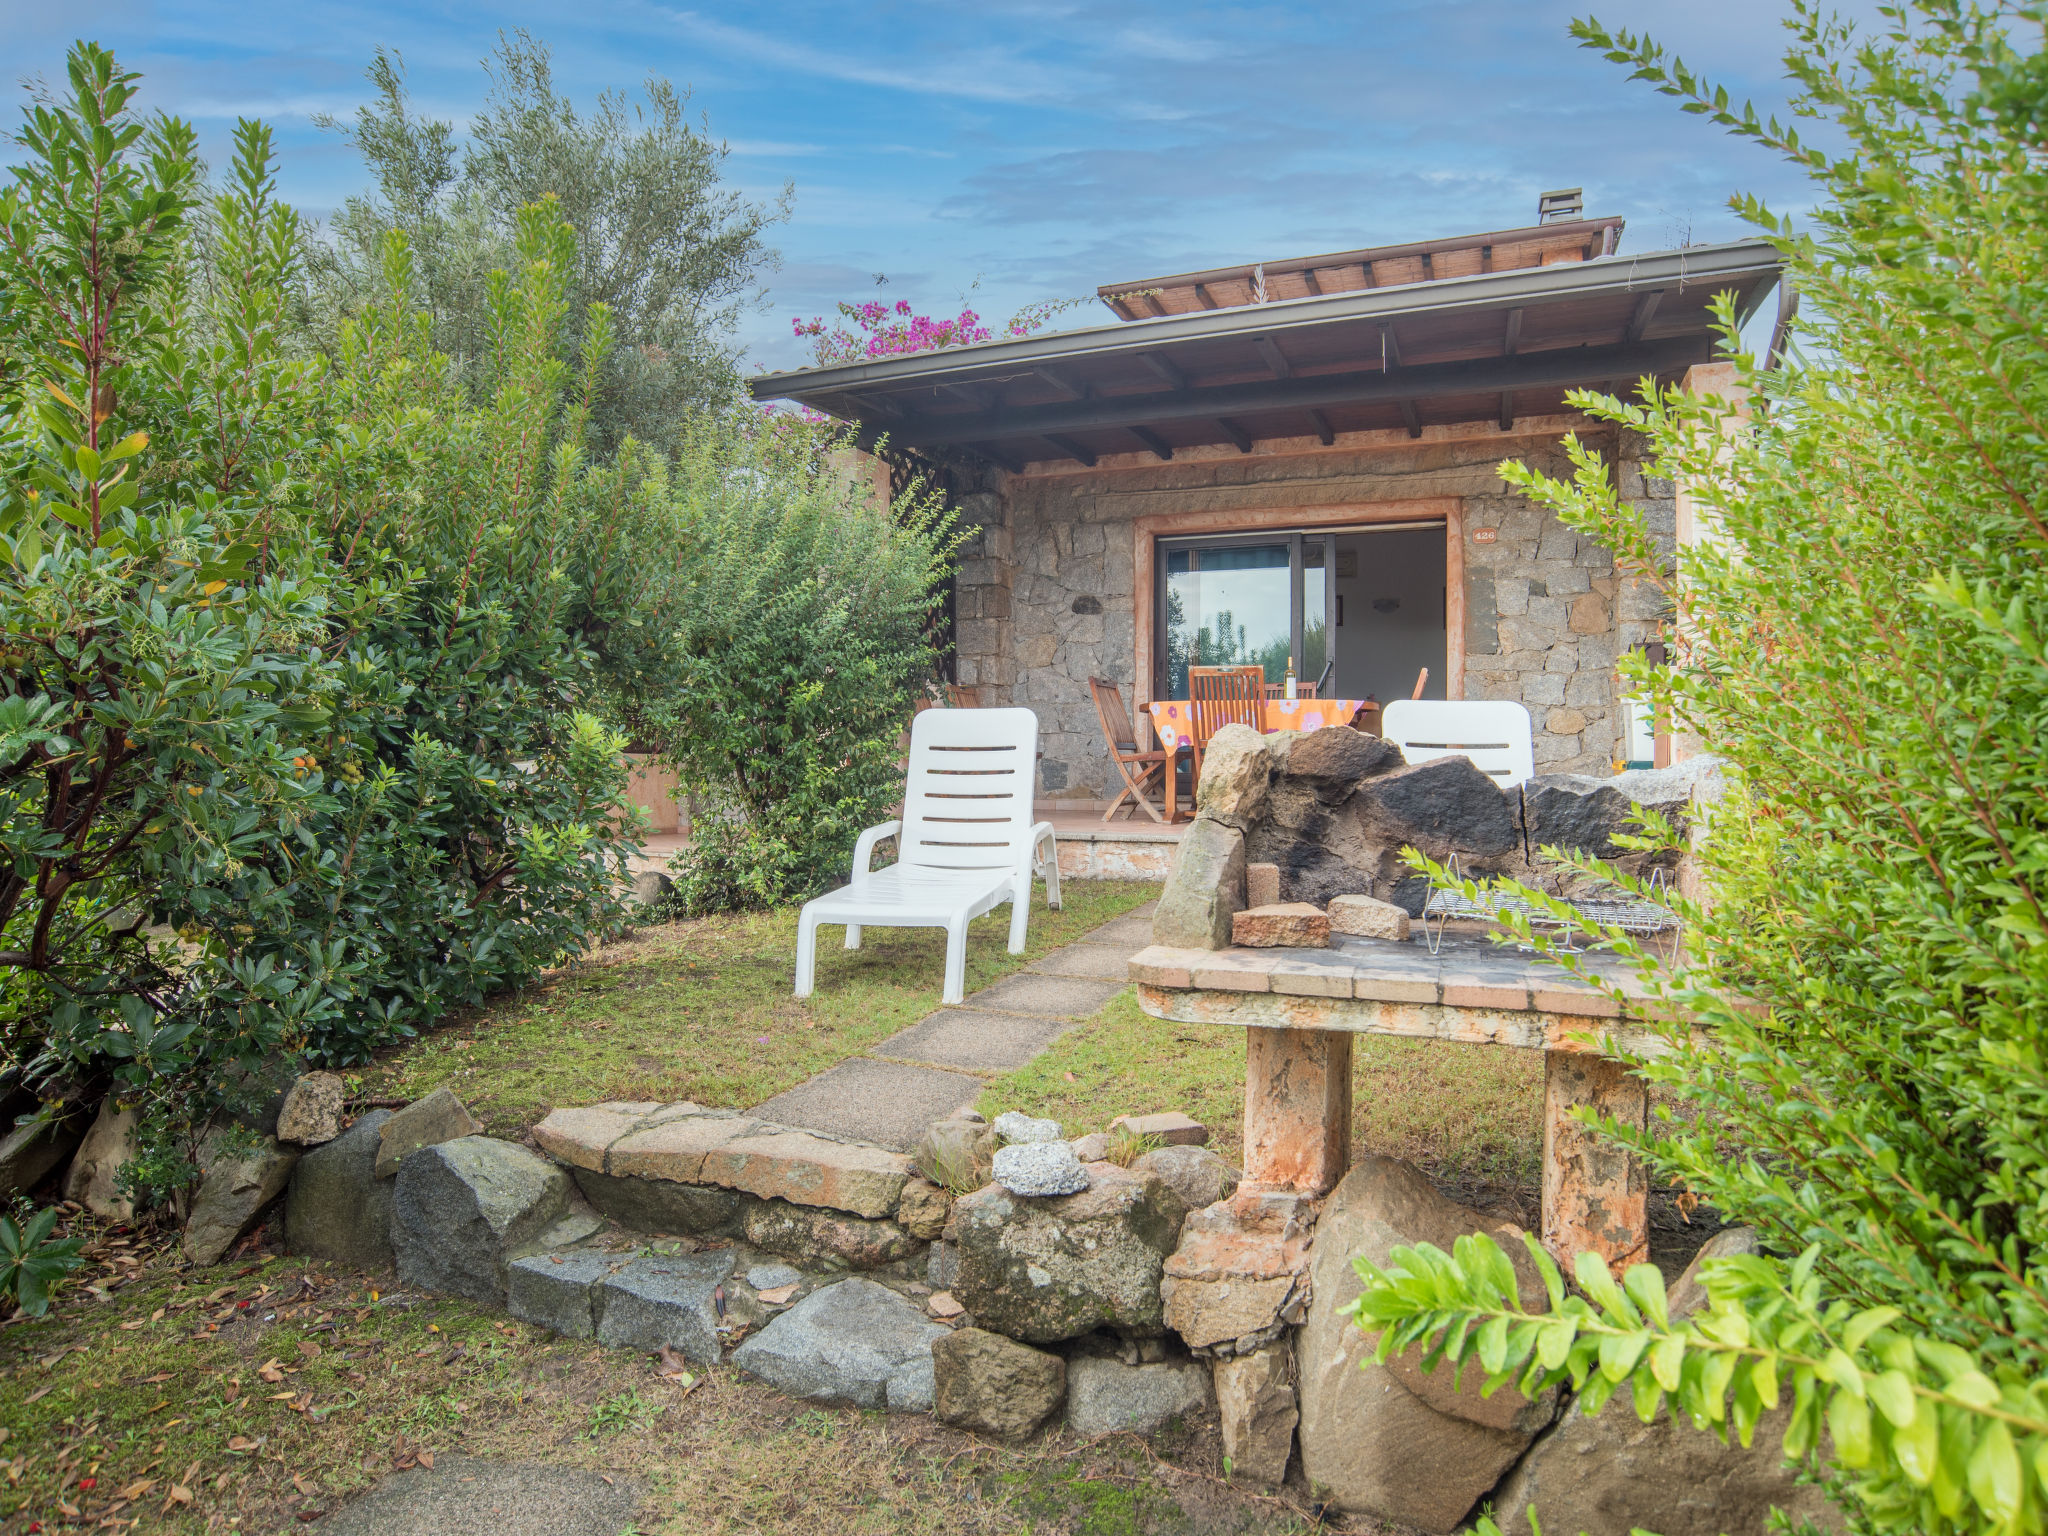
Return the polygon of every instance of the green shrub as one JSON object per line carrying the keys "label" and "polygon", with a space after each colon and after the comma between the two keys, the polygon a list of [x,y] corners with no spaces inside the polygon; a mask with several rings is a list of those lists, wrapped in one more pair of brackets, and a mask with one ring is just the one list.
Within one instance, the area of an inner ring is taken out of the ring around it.
{"label": "green shrub", "polygon": [[23,1221],[20,1210],[0,1218],[0,1298],[12,1298],[26,1316],[38,1317],[47,1312],[52,1291],[63,1278],[81,1266],[82,1238],[51,1238],[58,1212],[53,1209],[46,1209]]}
{"label": "green shrub", "polygon": [[903,791],[900,739],[935,659],[927,630],[958,540],[937,498],[917,489],[888,507],[836,460],[822,431],[792,421],[775,430],[731,422],[698,424],[677,459],[675,495],[687,514],[690,537],[673,692],[649,703],[648,726],[707,808],[675,870],[679,902],[691,912],[767,906],[808,896],[845,876],[859,831],[885,819]]}
{"label": "green shrub", "polygon": [[[1488,1244],[1462,1244],[1455,1260],[1413,1250],[1369,1286],[1358,1317],[1390,1346],[1441,1336],[1446,1360],[1477,1358],[1491,1378],[1570,1379],[1598,1398],[1627,1385],[1645,1416],[1667,1392],[1700,1424],[1749,1436],[1762,1408],[1790,1401],[1786,1456],[1812,1462],[1829,1433],[1831,1492],[1856,1530],[2040,1532],[2048,1515],[2048,843],[2048,462],[2048,72],[2038,9],[1981,12],[1920,0],[1865,42],[1801,7],[1790,57],[1804,113],[1831,121],[1845,147],[1822,151],[1740,109],[1648,42],[1581,23],[1578,34],[1700,112],[1794,159],[1826,199],[1805,235],[1752,202],[1742,210],[1784,250],[1803,303],[1799,361],[1781,372],[1740,371],[1754,406],[1666,395],[1637,408],[1587,397],[1580,404],[1649,434],[1662,471],[1686,484],[1712,537],[1665,568],[1639,515],[1617,501],[1597,454],[1574,442],[1571,485],[1511,467],[1508,479],[1673,588],[1678,664],[1631,674],[1682,727],[1728,758],[1736,789],[1715,813],[1700,858],[1711,905],[1685,904],[1689,961],[1670,991],[1708,1029],[1638,1069],[1694,1112],[1636,1132],[1604,1127],[1735,1220],[1757,1226],[1773,1256],[1708,1265],[1709,1312],[1668,1327],[1654,1270],[1635,1268],[1619,1290],[1598,1263],[1578,1267],[1585,1298],[1551,1321],[1521,1319]],[[1760,1019],[1733,1006],[1737,993],[1769,1005]]]}

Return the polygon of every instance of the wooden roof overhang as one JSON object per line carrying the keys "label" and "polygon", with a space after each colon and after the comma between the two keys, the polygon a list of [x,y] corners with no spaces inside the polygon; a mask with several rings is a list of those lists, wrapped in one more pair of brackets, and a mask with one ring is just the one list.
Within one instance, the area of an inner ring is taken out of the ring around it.
{"label": "wooden roof overhang", "polygon": [[1180,448],[1227,443],[1248,454],[1260,439],[1316,437],[1328,444],[1337,432],[1423,426],[1558,413],[1570,388],[1628,386],[1646,374],[1668,384],[1715,353],[1710,300],[1731,291],[1746,320],[1777,282],[1781,258],[1765,241],[1742,241],[1627,257],[1618,256],[1172,315],[926,353],[756,377],[748,385],[755,400],[792,399],[855,425],[860,441],[974,452],[1016,473],[1027,462],[1070,460],[1091,466],[1103,455],[1145,451],[1164,461]]}

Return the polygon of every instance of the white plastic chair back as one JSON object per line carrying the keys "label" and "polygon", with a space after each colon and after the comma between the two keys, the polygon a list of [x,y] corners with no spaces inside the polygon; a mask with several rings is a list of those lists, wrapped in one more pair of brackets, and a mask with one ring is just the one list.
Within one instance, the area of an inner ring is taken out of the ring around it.
{"label": "white plastic chair back", "polygon": [[1515,701],[1465,701],[1397,700],[1384,707],[1382,735],[1400,747],[1408,763],[1415,764],[1450,755],[1465,755],[1506,790],[1522,783],[1534,774],[1531,716],[1525,706]]}
{"label": "white plastic chair back", "polygon": [[1031,855],[1038,724],[1035,712],[1025,708],[927,709],[914,717],[898,859],[907,866],[940,869],[1014,870]]}

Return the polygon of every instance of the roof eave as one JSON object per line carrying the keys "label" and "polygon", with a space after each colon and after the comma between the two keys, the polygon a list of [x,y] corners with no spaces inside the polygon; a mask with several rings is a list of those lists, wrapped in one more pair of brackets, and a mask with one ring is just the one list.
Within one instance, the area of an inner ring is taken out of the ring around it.
{"label": "roof eave", "polygon": [[1783,265],[1781,255],[1765,240],[1745,240],[1679,250],[1425,281],[1404,285],[1130,321],[861,363],[756,376],[747,382],[752,398],[764,401],[958,378],[984,370],[1150,351],[1178,342],[1239,335],[1274,334],[1347,320],[1384,319],[1511,306],[1550,299],[1565,300],[1614,291],[1630,292],[1672,283],[1705,283],[1773,274]]}

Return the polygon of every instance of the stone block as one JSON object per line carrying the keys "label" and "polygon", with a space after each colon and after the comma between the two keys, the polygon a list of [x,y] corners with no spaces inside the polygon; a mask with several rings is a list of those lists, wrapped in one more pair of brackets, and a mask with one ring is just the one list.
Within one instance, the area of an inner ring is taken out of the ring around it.
{"label": "stone block", "polygon": [[584,1339],[596,1336],[596,1306],[594,1286],[628,1261],[625,1255],[590,1249],[572,1249],[557,1253],[539,1253],[509,1262],[506,1310],[515,1319],[548,1328],[565,1337]]}
{"label": "stone block", "polygon": [[1178,1111],[1167,1111],[1142,1115],[1119,1115],[1112,1120],[1111,1129],[1122,1127],[1138,1135],[1156,1137],[1165,1146],[1203,1146],[1208,1142],[1210,1133],[1205,1125]]}
{"label": "stone block", "polygon": [[286,1243],[289,1252],[343,1263],[359,1270],[384,1271],[396,1266],[392,1238],[394,1182],[375,1177],[375,1167],[383,1124],[391,1118],[391,1111],[379,1109],[366,1113],[338,1137],[303,1155],[293,1169],[286,1199]]}
{"label": "stone block", "polygon": [[[424,1289],[460,1295],[494,1306],[504,1304],[507,1263],[515,1253],[532,1244],[570,1210],[570,1182],[567,1173],[518,1144],[471,1135],[417,1149],[400,1164],[394,1196],[392,1238],[400,1279]],[[384,1148],[390,1145],[388,1121],[379,1140]]]}
{"label": "stone block", "polygon": [[1526,781],[1521,788],[1524,824],[1531,854],[1551,845],[1604,858],[1612,857],[1622,851],[1611,839],[1617,832],[1628,832],[1634,803],[1612,781],[1571,774],[1543,774]]}
{"label": "stone block", "polygon": [[288,1090],[280,1110],[276,1135],[279,1141],[306,1146],[316,1146],[331,1141],[341,1134],[344,1122],[345,1085],[337,1074],[322,1071],[301,1075]]}
{"label": "stone block", "polygon": [[1152,1435],[1209,1407],[1214,1399],[1209,1371],[1203,1363],[1184,1358],[1132,1365],[1105,1355],[1085,1354],[1067,1362],[1067,1427],[1079,1436],[1090,1437],[1122,1432]]}
{"label": "stone block", "polygon": [[1330,918],[1319,908],[1304,901],[1248,908],[1232,915],[1232,941],[1235,946],[1267,948],[1326,948],[1329,942]]}
{"label": "stone block", "polygon": [[570,1171],[576,1185],[593,1206],[607,1218],[636,1231],[663,1234],[732,1237],[743,1235],[748,1198],[733,1191],[697,1185],[678,1184],[662,1179],[610,1175],[575,1166]]}
{"label": "stone block", "polygon": [[[693,1105],[677,1105],[672,1112],[644,1116],[637,1128],[629,1129],[612,1141],[604,1152],[602,1167],[609,1174],[696,1184],[713,1182],[704,1173],[708,1154],[763,1127],[761,1121],[729,1111],[701,1109]],[[601,1130],[601,1120],[587,1127],[593,1133]]]}
{"label": "stone block", "polygon": [[1328,907],[1330,931],[1334,933],[1405,943],[1410,937],[1412,920],[1405,909],[1369,896],[1349,895],[1333,898]]}
{"label": "stone block", "polygon": [[902,1155],[868,1144],[835,1140],[806,1131],[762,1126],[755,1134],[733,1138],[705,1153],[700,1182],[741,1190],[761,1198],[844,1212],[870,1220],[893,1214],[909,1171]]}
{"label": "stone block", "polygon": [[1275,863],[1249,863],[1246,868],[1247,903],[1249,907],[1255,908],[1278,904],[1280,900],[1280,869]]}
{"label": "stone block", "polygon": [[1237,827],[1199,815],[1182,839],[1153,917],[1154,942],[1176,948],[1219,950],[1231,945],[1231,917],[1244,906],[1245,836]]}
{"label": "stone block", "polygon": [[959,1246],[959,1271],[950,1288],[981,1326],[1030,1342],[1044,1343],[1079,1337],[1105,1325],[1133,1335],[1158,1334],[1164,1325],[1159,1286],[1164,1261],[1176,1245],[1186,1209],[1177,1194],[1158,1176],[1096,1163],[1088,1190],[1062,1197],[1030,1200],[993,1185],[955,1201],[952,1228]]}
{"label": "stone block", "polygon": [[875,1269],[913,1256],[920,1245],[895,1220],[862,1218],[838,1211],[798,1205],[778,1200],[753,1200],[747,1203],[743,1225],[747,1242],[796,1263],[827,1269]]}
{"label": "stone block", "polygon": [[931,1411],[935,1402],[935,1365],[932,1346],[950,1334],[897,1292],[857,1277],[820,1289],[777,1317],[733,1352],[732,1363],[785,1392],[808,1399],[906,1411]]}
{"label": "stone block", "polygon": [[950,1192],[922,1178],[914,1177],[905,1183],[897,1214],[897,1222],[911,1237],[923,1241],[931,1241],[939,1237],[950,1215],[953,1197]]}
{"label": "stone block", "polygon": [[395,1177],[405,1156],[422,1148],[475,1135],[483,1129],[452,1091],[445,1086],[398,1111],[383,1124],[375,1170],[377,1178]]}
{"label": "stone block", "polygon": [[674,1256],[643,1255],[594,1279],[595,1335],[599,1343],[653,1353],[666,1346],[695,1363],[712,1364],[721,1358],[715,1291],[732,1276],[733,1256],[729,1249]]}
{"label": "stone block", "polygon": [[1231,1477],[1257,1486],[1278,1487],[1284,1480],[1300,1416],[1291,1345],[1283,1340],[1248,1354],[1216,1359],[1212,1364],[1212,1382],[1218,1410],[1224,1451],[1231,1464]]}
{"label": "stone block", "polygon": [[134,1217],[133,1199],[121,1189],[120,1173],[136,1154],[140,1114],[134,1109],[122,1109],[111,1094],[102,1103],[97,1115],[73,1156],[62,1186],[64,1198],[77,1202],[95,1214],[111,1221],[126,1222]]}
{"label": "stone block", "polygon": [[580,1107],[557,1107],[533,1128],[534,1139],[544,1153],[565,1166],[603,1172],[606,1148],[625,1135],[644,1126],[650,1113],[662,1106],[647,1102],[610,1102]]}
{"label": "stone block", "polygon": [[1166,1260],[1162,1290],[1167,1326],[1200,1354],[1228,1355],[1263,1348],[1305,1317],[1310,1244],[1313,1236],[1315,1201],[1290,1193],[1241,1187],[1232,1199],[1197,1210],[1187,1219],[1175,1252]]}
{"label": "stone block", "polygon": [[1343,801],[1368,777],[1404,766],[1401,750],[1392,741],[1340,725],[1309,731],[1277,734],[1273,738],[1274,773],[1305,784],[1331,805]]}
{"label": "stone block", "polygon": [[1067,1364],[1060,1356],[1028,1346],[980,1328],[963,1328],[934,1340],[931,1346],[934,1369],[934,1415],[940,1422],[1008,1441],[1028,1437],[1057,1410],[1065,1396]]}
{"label": "stone block", "polygon": [[216,1263],[255,1222],[262,1210],[284,1190],[301,1152],[267,1137],[252,1149],[233,1150],[231,1137],[210,1137],[199,1153],[202,1178],[187,1219],[181,1246],[186,1260],[201,1267]]}

